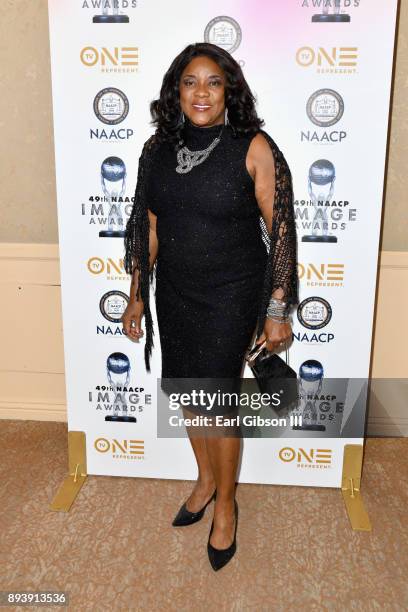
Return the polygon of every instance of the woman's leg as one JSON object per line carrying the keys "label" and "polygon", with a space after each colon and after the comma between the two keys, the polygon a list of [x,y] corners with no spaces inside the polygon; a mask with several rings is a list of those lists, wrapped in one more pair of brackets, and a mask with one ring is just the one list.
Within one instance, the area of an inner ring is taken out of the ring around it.
{"label": "woman's leg", "polygon": [[240,437],[225,437],[207,437],[205,440],[209,459],[215,478],[217,490],[217,494],[214,511],[214,526],[210,541],[211,545],[218,549],[227,548],[232,543],[235,527],[235,510],[234,506],[236,479],[237,468],[239,459],[241,439]]}
{"label": "woman's leg", "polygon": [[[216,482],[211,463],[208,455],[205,437],[198,437],[199,430],[195,427],[185,426],[191,443],[198,467],[198,478],[191,494],[186,503],[187,510],[191,512],[198,512],[207,502],[211,497],[216,487]],[[183,413],[185,418],[192,418],[197,415],[190,412],[184,408]]]}
{"label": "woman's leg", "polygon": [[[220,415],[221,423],[208,414],[198,411],[198,415],[204,415],[210,425],[196,426],[185,426],[195,455],[198,468],[198,478],[192,493],[186,503],[187,510],[194,512],[199,511],[211,497],[216,487],[217,493],[214,526],[211,542],[216,548],[225,548],[231,543],[235,526],[234,522],[235,510],[234,502],[235,496],[235,482],[240,450],[240,428],[235,424],[239,410],[235,407],[229,414],[225,414],[226,422],[222,420],[224,416]],[[241,378],[232,378],[223,380],[222,388],[226,392],[240,393]],[[183,414],[185,418],[193,418],[197,416],[197,412],[192,412],[183,406]]]}

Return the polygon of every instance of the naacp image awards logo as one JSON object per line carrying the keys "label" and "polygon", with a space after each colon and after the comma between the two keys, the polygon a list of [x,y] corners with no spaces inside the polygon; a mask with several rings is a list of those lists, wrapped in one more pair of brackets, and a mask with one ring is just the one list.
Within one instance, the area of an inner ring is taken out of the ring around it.
{"label": "naacp image awards logo", "polygon": [[231,17],[227,16],[218,16],[210,21],[205,28],[204,37],[205,42],[214,44],[223,48],[230,53],[233,53],[240,45],[242,38],[242,33],[241,28],[237,21]]}
{"label": "naacp image awards logo", "polygon": [[321,89],[314,92],[308,99],[306,108],[309,119],[316,125],[322,127],[328,127],[337,123],[343,115],[344,111],[344,102],[340,94],[334,90],[330,89]]}
{"label": "naacp image awards logo", "polygon": [[297,314],[299,322],[305,327],[309,329],[320,329],[326,326],[330,322],[332,315],[332,309],[328,301],[320,297],[312,296],[302,301],[298,307]]}
{"label": "naacp image awards logo", "polygon": [[104,88],[103,90],[99,91],[94,100],[93,106],[95,114],[102,123],[113,125],[120,123],[127,117],[129,110],[129,102],[127,96],[120,90],[116,88]]}

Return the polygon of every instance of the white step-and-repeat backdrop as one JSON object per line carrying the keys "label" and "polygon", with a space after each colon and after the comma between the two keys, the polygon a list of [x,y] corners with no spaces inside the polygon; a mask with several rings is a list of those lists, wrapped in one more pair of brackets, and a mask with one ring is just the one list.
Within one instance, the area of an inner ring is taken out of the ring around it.
{"label": "white step-and-repeat backdrop", "polygon": [[[151,374],[144,371],[144,342],[134,343],[123,334],[120,318],[128,301],[130,279],[123,269],[123,230],[132,206],[141,146],[151,133],[149,103],[158,96],[162,78],[174,57],[189,43],[207,40],[228,50],[240,64],[258,102],[258,113],[266,122],[265,128],[286,156],[292,171],[299,245],[300,304],[294,320],[294,340],[290,350],[290,365],[300,373],[313,370],[315,381],[306,381],[305,429],[277,428],[275,437],[246,437],[238,481],[340,487],[344,444],[363,442],[376,281],[397,0],[208,0],[202,3],[180,0],[49,0],[49,11],[64,341],[69,430],[86,431],[89,474],[193,479],[197,476],[194,457],[187,437],[160,438],[157,431],[157,379],[161,371],[159,338],[152,294],[155,334]],[[247,366],[243,376],[253,378]]]}

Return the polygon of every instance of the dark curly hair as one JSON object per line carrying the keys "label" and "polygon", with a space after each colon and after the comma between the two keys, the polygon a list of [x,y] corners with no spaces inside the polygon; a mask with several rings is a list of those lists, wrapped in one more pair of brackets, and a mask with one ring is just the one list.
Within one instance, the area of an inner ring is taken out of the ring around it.
{"label": "dark curly hair", "polygon": [[226,51],[217,45],[199,42],[187,46],[173,61],[164,76],[159,98],[151,102],[150,109],[152,119],[151,123],[156,126],[156,136],[158,141],[173,144],[176,150],[181,137],[181,132],[183,125],[181,118],[181,111],[179,95],[179,84],[182,72],[192,59],[199,56],[206,56],[213,60],[223,70],[226,77],[225,94],[225,105],[228,111],[228,120],[236,136],[257,133],[264,124],[263,120],[258,118],[255,108],[255,98],[251,91],[238,62]]}

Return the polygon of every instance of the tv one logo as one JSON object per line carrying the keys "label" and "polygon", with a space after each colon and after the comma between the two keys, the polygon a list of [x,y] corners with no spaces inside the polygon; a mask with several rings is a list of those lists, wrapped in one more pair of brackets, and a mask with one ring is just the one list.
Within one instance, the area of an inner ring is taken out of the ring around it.
{"label": "tv one logo", "polygon": [[104,71],[123,71],[122,69],[129,67],[134,67],[139,65],[139,52],[138,47],[115,47],[111,49],[104,47],[98,49],[92,46],[86,46],[80,50],[80,59],[83,65],[90,68],[98,66]]}
{"label": "tv one logo", "polygon": [[117,274],[121,276],[125,275],[128,276],[124,268],[124,262],[123,258],[115,261],[111,258],[104,259],[100,257],[94,256],[87,261],[87,268],[89,272],[93,275],[99,275],[105,273],[109,275]]}
{"label": "tv one logo", "polygon": [[329,50],[322,47],[315,49],[313,47],[303,46],[296,51],[296,61],[299,66],[307,68],[312,67],[316,67],[318,73],[334,73],[351,74],[356,72],[358,56],[358,47],[333,47]]}
{"label": "tv one logo", "polygon": [[279,450],[278,457],[284,463],[295,463],[301,466],[318,466],[327,467],[332,465],[332,449],[328,449],[312,448],[308,450],[301,448],[296,449],[291,447],[284,447]]}
{"label": "tv one logo", "polygon": [[310,263],[304,263],[298,262],[297,266],[299,279],[306,282],[310,286],[319,286],[337,284],[342,287],[345,275],[344,268],[344,264],[340,263],[322,263],[318,264]]}
{"label": "tv one logo", "polygon": [[98,453],[104,454],[108,453],[112,455],[138,455],[136,456],[144,455],[144,440],[125,439],[120,441],[116,439],[111,440],[106,438],[101,437],[94,440],[94,447]]}

